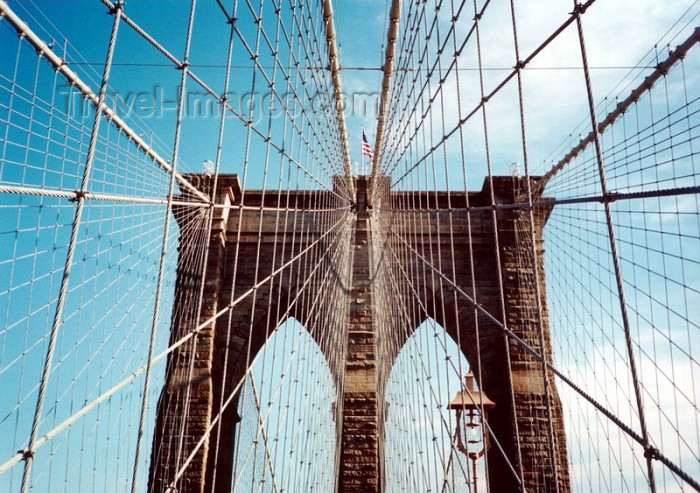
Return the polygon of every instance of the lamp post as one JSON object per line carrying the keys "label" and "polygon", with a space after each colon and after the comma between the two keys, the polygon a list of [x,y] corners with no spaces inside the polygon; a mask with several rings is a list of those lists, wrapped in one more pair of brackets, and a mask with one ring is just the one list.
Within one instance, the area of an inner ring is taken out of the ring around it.
{"label": "lamp post", "polygon": [[[465,375],[464,389],[458,392],[447,408],[456,412],[456,421],[455,442],[458,450],[472,460],[474,493],[478,493],[477,461],[485,454],[489,447],[489,438],[488,433],[481,433],[477,430],[487,421],[487,413],[495,407],[495,403],[488,398],[485,393],[475,389],[475,379],[471,372]],[[470,431],[466,446],[462,440],[460,424],[463,413],[467,413],[465,427]]]}

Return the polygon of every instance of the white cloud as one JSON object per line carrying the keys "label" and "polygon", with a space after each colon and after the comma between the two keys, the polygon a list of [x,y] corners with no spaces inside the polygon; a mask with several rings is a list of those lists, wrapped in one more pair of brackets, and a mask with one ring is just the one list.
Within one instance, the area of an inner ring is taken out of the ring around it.
{"label": "white cloud", "polygon": [[[577,30],[574,22],[532,61],[523,73],[524,108],[531,169],[541,163],[560,142],[566,140],[576,143],[579,135],[589,132],[588,106]],[[595,100],[602,101],[628,71],[627,67],[634,66],[669,29],[688,7],[690,2],[659,3],[652,0],[634,1],[597,0],[582,18]],[[444,83],[444,108],[439,97],[433,103],[432,144],[438,142],[444,134],[439,116],[444,116],[446,131],[453,130],[460,119],[477,107],[481,99],[478,72],[471,70],[478,67],[476,37],[472,36],[459,58],[460,73],[451,72]],[[515,64],[509,2],[491,2],[480,22],[481,57],[484,68],[484,85],[486,95],[502,82]],[[495,173],[504,173],[513,161],[522,162],[520,119],[516,83],[514,79],[487,104],[489,139]],[[516,5],[521,60],[525,58],[552,32],[568,18],[573,6],[571,2],[552,0],[529,0]],[[469,127],[467,144],[469,148],[484,148],[479,112],[471,118],[477,123]],[[472,25],[473,11],[467,6],[457,24],[457,44],[464,40]],[[459,166],[460,146],[456,133],[446,146],[453,166]],[[470,158],[472,169],[476,174],[485,172],[485,158],[483,150]],[[452,43],[448,43],[443,59],[443,70],[449,64],[453,55]],[[450,27],[449,16],[440,15],[443,38]],[[680,30],[678,25],[673,32],[683,31],[673,42],[678,44],[690,33],[690,29]],[[433,93],[438,87],[437,74],[431,82]],[[621,86],[622,96],[626,96],[631,88]],[[427,108],[429,94],[424,94],[423,103]],[[429,11],[427,26],[433,15]],[[420,52],[420,41],[415,47]],[[428,60],[435,61],[434,53]],[[661,47],[660,58],[665,56]]]}

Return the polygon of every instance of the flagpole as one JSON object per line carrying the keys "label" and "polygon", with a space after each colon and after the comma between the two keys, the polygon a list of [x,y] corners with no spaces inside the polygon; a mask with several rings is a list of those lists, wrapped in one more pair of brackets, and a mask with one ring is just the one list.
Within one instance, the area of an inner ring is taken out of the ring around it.
{"label": "flagpole", "polygon": [[362,125],[361,148],[361,170],[362,174],[365,174],[366,170],[365,171],[364,158],[364,128]]}

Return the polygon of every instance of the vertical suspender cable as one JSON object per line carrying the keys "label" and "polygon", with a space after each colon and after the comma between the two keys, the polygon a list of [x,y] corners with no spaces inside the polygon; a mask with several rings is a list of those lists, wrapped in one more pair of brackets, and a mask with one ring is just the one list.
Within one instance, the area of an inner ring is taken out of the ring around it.
{"label": "vertical suspender cable", "polygon": [[584,10],[577,0],[574,0],[574,14],[576,22],[587,95],[598,169],[609,239],[615,275],[629,361],[641,431],[648,473],[648,480],[651,492],[656,493],[656,488],[652,460],[655,450],[650,444],[644,410],[643,399],[632,339],[625,295],[622,270],[619,257],[611,208],[608,193],[608,189],[603,154],[590,77],[581,17]]}
{"label": "vertical suspender cable", "polygon": [[[479,73],[479,83],[482,102],[480,106],[483,120],[485,155],[488,171],[489,195],[492,208],[491,217],[494,240],[494,249],[497,273],[499,297],[501,312],[501,318],[504,329],[507,328],[507,317],[504,290],[498,224],[491,158],[488,136],[487,99],[484,88],[484,79],[481,48],[480,27],[481,15],[478,10],[476,0],[473,1],[475,18],[474,24],[476,39],[477,54]],[[514,387],[512,375],[510,341],[504,332],[503,341],[508,369],[508,384],[510,388],[510,394],[512,410],[512,423],[514,428],[517,465],[521,491],[525,491],[521,444]]]}
{"label": "vertical suspender cable", "polygon": [[532,205],[533,198],[530,176],[526,134],[521,62],[514,1],[510,0],[510,5],[516,65],[517,84],[519,107],[521,138],[528,204],[529,241],[530,245],[532,267],[534,275],[534,283],[539,340],[542,359],[541,369],[546,403],[546,409],[548,432],[550,466],[554,491],[559,492],[558,451],[554,433],[554,428],[551,397],[551,384],[549,378],[549,372],[546,365],[548,356],[545,343],[544,324],[541,287],[541,279],[535,231],[535,217]]}
{"label": "vertical suspender cable", "polygon": [[68,290],[72,265],[85,202],[84,195],[87,191],[95,154],[100,125],[102,120],[103,109],[112,62],[120,21],[118,13],[122,6],[118,1],[111,13],[115,14],[106,57],[99,97],[100,104],[96,105],[94,118],[80,191],[77,197],[77,204],[73,221],[66,260],[59,290],[59,294],[49,337],[49,342],[43,368],[29,442],[24,454],[25,465],[21,485],[21,492],[26,493],[30,488],[31,470],[33,462],[34,447],[38,434],[47,387],[52,368],[52,363]]}
{"label": "vertical suspender cable", "polygon": [[150,380],[160,307],[169,237],[173,197],[178,160],[179,147],[185,100],[186,85],[188,74],[188,62],[196,4],[196,0],[192,0],[186,37],[183,61],[180,67],[182,73],[178,100],[176,125],[172,157],[172,171],[169,186],[168,199],[165,214],[163,237],[152,322],[142,400],[132,478],[131,492],[135,493],[137,489],[138,472],[145,420],[148,406],[148,396],[150,389]]}

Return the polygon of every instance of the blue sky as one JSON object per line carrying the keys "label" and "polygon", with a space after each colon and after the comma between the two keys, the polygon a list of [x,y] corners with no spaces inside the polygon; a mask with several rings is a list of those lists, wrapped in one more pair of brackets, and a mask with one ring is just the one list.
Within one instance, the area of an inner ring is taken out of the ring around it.
{"label": "blue sky", "polygon": [[[137,118],[143,118],[146,138],[153,132],[164,156],[169,159],[168,149],[174,128],[174,103],[179,83],[179,73],[166,58],[127,28],[121,30],[114,61],[110,85],[123,97],[125,107],[144,93],[152,101],[165,101],[165,110],[157,115],[151,111],[138,111],[139,103],[133,103],[136,110],[128,121],[138,127]],[[98,2],[72,2],[44,2],[23,4],[37,19],[29,24],[43,32],[37,24],[46,25],[45,20],[37,10],[46,15],[69,41],[69,58],[77,58],[71,67],[97,90],[112,18],[105,14],[106,8]],[[385,3],[369,0],[336,2],[336,20],[343,65],[355,67],[370,67],[376,70],[342,74],[348,91],[377,91],[381,78],[380,66],[383,60]],[[194,72],[215,90],[221,92],[228,39],[227,24],[215,2],[205,1],[198,4],[197,19],[208,19],[195,24],[190,62]],[[176,57],[182,57],[189,3],[166,1],[132,1],[125,8],[125,12]],[[200,172],[203,160],[213,160],[218,117],[189,118],[183,128],[183,144],[181,150],[182,167]],[[233,89],[240,97],[251,90],[250,59],[238,43],[234,49]],[[359,149],[362,124],[373,144],[374,129],[373,116],[361,119],[349,116],[349,124],[352,160],[360,161]],[[240,173],[242,157],[239,149],[226,147],[223,171]],[[244,33],[255,33],[249,10],[241,7],[239,24]],[[58,52],[62,43],[55,29],[48,27],[46,37],[55,38]],[[228,126],[233,135],[243,135],[241,123],[235,123]],[[265,93],[265,86],[258,81],[256,92]],[[60,96],[59,104],[67,105],[68,96]],[[189,90],[199,92],[200,88],[191,83]],[[253,149],[253,154],[261,161],[264,157]],[[253,178],[252,186],[260,186],[260,181]],[[5,58],[5,68],[9,69],[10,59]]]}
{"label": "blue sky", "polygon": [[[649,50],[653,42],[660,41],[661,55],[665,49],[662,37],[688,6],[690,2],[675,2],[661,6],[655,2],[613,2],[600,0],[585,17],[588,50],[596,99],[602,100]],[[544,166],[547,159],[560,143],[572,140],[570,135],[585,118],[586,101],[582,96],[582,77],[571,61],[576,47],[572,29],[568,31],[538,58],[524,76],[531,164]],[[340,0],[334,4],[342,65],[349,68],[341,74],[347,95],[379,91],[386,32],[387,3],[375,0]],[[125,98],[145,93],[152,100],[174,101],[180,75],[164,57],[129,29],[122,29],[116,53],[111,85]],[[111,21],[101,3],[83,1],[55,2],[38,2],[40,9],[70,41],[69,56],[81,58],[94,65],[73,65],[75,71],[97,88]],[[213,20],[195,24],[191,62],[195,71],[215,90],[221,89],[228,32],[216,2],[200,2],[196,18]],[[189,2],[134,1],[127,4],[126,12],[176,57],[181,58]],[[490,107],[490,120],[499,122],[499,131],[492,132],[495,173],[507,173],[513,162],[522,162],[512,84]],[[513,66],[513,55],[508,43],[498,42],[508,35],[507,9],[497,1],[483,27],[484,59],[486,88],[495,86]],[[566,18],[570,9],[566,2],[549,1],[546,5],[539,2],[538,7],[549,12],[549,16],[539,16],[525,4],[520,13],[521,52],[526,55],[542,40],[543,36]],[[185,125],[181,159],[190,170],[199,171],[204,160],[213,160],[213,143],[201,135],[216,135],[217,118],[190,118]],[[357,115],[349,113],[347,117],[352,161],[359,162],[362,126],[373,145],[376,125],[375,114]],[[151,132],[163,140],[162,152],[167,155],[174,124],[174,104],[159,117],[153,117],[150,111],[140,112]],[[234,86],[240,95],[250,89],[250,59],[239,45],[234,51],[234,65],[243,68],[233,70]],[[467,71],[462,74],[463,108],[471,107],[476,73],[468,71],[477,65],[471,53],[465,53],[462,67]],[[483,175],[477,126],[472,130],[474,151],[469,151],[475,162],[474,179],[469,188],[480,188],[479,174]],[[241,156],[235,148],[226,147],[227,162],[222,163],[225,171],[240,171]],[[241,30],[252,32],[252,23],[245,18],[251,14],[241,8]],[[448,97],[446,111],[448,127],[457,115]],[[43,20],[32,3],[25,7],[37,17],[32,26]],[[48,28],[47,37],[62,42],[56,30]],[[613,19],[624,19],[624,29],[615,29]],[[454,80],[449,80],[445,92],[454,95]],[[448,152],[454,161],[457,150],[453,145]],[[190,83],[190,91],[199,90]]]}
{"label": "blue sky", "polygon": [[[143,353],[130,351],[142,344],[152,305],[163,218],[162,207],[89,207],[80,238],[75,280],[66,311],[66,326],[77,329],[61,342],[58,361],[64,361],[51,394],[56,401],[44,426],[48,429],[73,411],[73,403],[88,401],[143,362]],[[691,408],[673,403],[682,412],[668,421],[662,414],[666,384],[693,396],[696,368],[678,363],[685,351],[697,355],[697,339],[685,336],[684,321],[697,320],[699,304],[685,298],[684,286],[700,287],[697,265],[697,198],[616,204],[621,252],[638,334],[637,341],[654,421],[653,430],[661,443],[675,436],[674,427],[698,427]],[[12,437],[10,454],[22,447],[30,421],[46,330],[52,316],[74,205],[61,200],[4,195],[0,204],[0,318],[4,323],[2,380],[6,398],[0,416],[0,433]],[[557,208],[545,233],[551,311],[559,363],[622,414],[629,411],[627,381],[597,357],[620,350],[621,341],[603,220],[599,207]],[[584,18],[595,95],[601,114],[640,80],[657,59],[652,45],[658,41],[658,58],[685,38],[697,21],[698,6],[691,1],[676,2],[599,0]],[[547,49],[524,75],[531,166],[541,173],[588,130],[582,74],[576,61],[576,33],[569,30]],[[169,161],[174,129],[174,101],[180,74],[165,57],[123,25],[116,50],[110,87],[136,108],[126,118]],[[65,35],[71,67],[97,90],[112,19],[99,1],[15,1],[10,4],[44,40],[55,39],[55,49],[61,53]],[[82,481],[129,477],[130,455],[118,457],[124,470],[110,471],[111,452],[133,449],[133,424],[126,418],[138,412],[139,400],[130,393],[112,406],[97,411],[50,447],[54,466],[43,462],[36,484],[51,476],[51,467],[69,470],[68,450],[75,454],[87,436],[94,436],[97,454],[89,473],[82,471],[64,484],[69,488]],[[379,91],[388,2],[375,0],[337,0],[334,11],[347,94]],[[75,190],[82,171],[81,164],[67,169],[65,162],[83,162],[90,116],[76,114],[65,127],[68,154],[33,167],[25,164],[46,158],[19,145],[4,145],[0,181],[7,184]],[[97,191],[163,198],[168,179],[104,125],[102,137],[119,143],[101,149],[92,187]],[[222,90],[228,27],[214,1],[199,1],[190,60],[194,71],[215,90]],[[125,11],[177,58],[182,56],[189,2],[130,0]],[[37,56],[28,48],[22,50],[14,106],[23,113],[39,107],[31,119],[37,125],[51,121],[50,104],[62,111],[66,103],[50,68],[39,66],[39,86],[33,90]],[[491,145],[495,174],[508,174],[512,162],[522,162],[515,89],[512,84],[490,103]],[[499,83],[512,66],[507,2],[494,2],[483,24],[485,83],[488,90]],[[526,55],[570,13],[570,1],[519,1],[521,50]],[[179,170],[202,172],[202,161],[215,159],[217,117],[185,119]],[[694,161],[681,159],[663,167],[654,165],[611,176],[614,189],[645,189],[658,178],[691,173],[690,179],[672,181],[675,186],[695,181]],[[17,36],[2,22],[0,38],[0,123],[6,123]],[[224,143],[222,171],[242,173],[245,161],[245,127],[232,118]],[[486,171],[479,120],[466,127],[471,189],[479,189]],[[572,433],[584,443],[594,440],[584,430],[599,418],[573,394],[566,394]],[[463,109],[469,109],[479,100],[475,53],[466,51],[461,57]],[[347,114],[352,161],[360,161],[361,129],[374,144],[375,115]],[[233,84],[239,97],[252,88],[251,60],[239,43],[234,50]],[[459,145],[447,147],[448,168],[444,175],[439,166],[435,187],[462,189]],[[597,193],[598,181],[572,183],[565,174],[547,190],[559,198]],[[248,187],[262,187],[265,148],[255,136],[250,149]],[[677,71],[667,78],[672,108],[681,105],[681,83],[697,88],[700,70],[688,70],[682,78]],[[271,159],[267,187],[276,190],[278,170],[282,188],[318,186],[305,178],[296,180]],[[664,111],[663,91],[637,113],[627,115],[625,125],[646,125],[652,120],[647,108]],[[586,472],[586,446],[572,452],[582,480],[602,485],[606,479],[600,471]],[[444,109],[448,127],[458,119],[455,79],[446,81]],[[29,117],[15,127],[0,124],[0,136],[20,145],[26,139]],[[251,13],[241,6],[239,25],[247,39],[255,33]],[[123,444],[110,445],[108,429],[96,426],[100,420],[111,420]],[[689,464],[688,448],[669,441],[673,457]],[[273,138],[284,142],[283,118],[271,121]],[[324,187],[332,185],[319,162],[312,163]],[[167,105],[159,116],[149,110],[151,99]],[[130,328],[117,341],[110,328],[119,325]],[[686,60],[687,67],[696,67],[700,58],[697,49]],[[587,169],[591,156],[585,155],[571,169]],[[108,162],[120,163],[119,180],[110,174]],[[689,25],[673,23],[690,7]],[[621,131],[606,137],[610,146],[623,140]],[[16,489],[18,475],[0,477]],[[170,307],[165,306],[160,324],[167,326]],[[98,356],[88,362],[76,347]],[[606,438],[618,446],[625,440],[618,435]],[[166,278],[166,294],[172,292],[173,276]],[[254,123],[264,130],[269,122],[261,117]],[[263,52],[260,63],[268,67],[272,60]],[[629,72],[642,59],[645,69]],[[675,382],[666,376],[691,374]],[[640,468],[632,470],[633,480],[639,481]],[[162,332],[158,342],[162,348],[167,338]],[[321,67],[308,67],[307,78]],[[658,255],[652,250],[666,249],[669,255]],[[254,90],[265,89],[259,77]],[[118,407],[120,420],[110,414]],[[167,260],[174,267],[175,252]],[[604,376],[588,382],[591,374]],[[139,294],[139,305],[130,303]]]}

